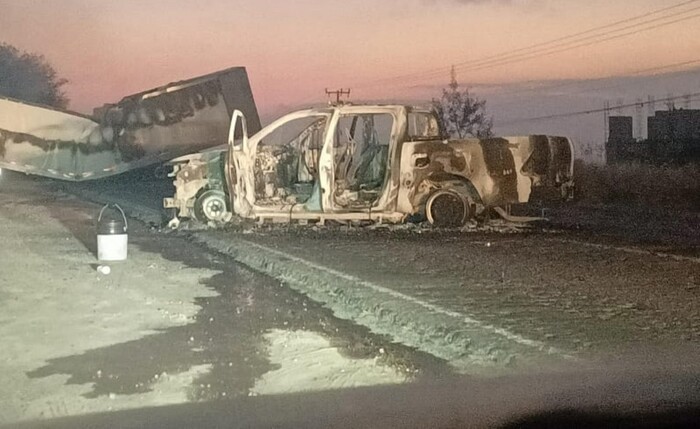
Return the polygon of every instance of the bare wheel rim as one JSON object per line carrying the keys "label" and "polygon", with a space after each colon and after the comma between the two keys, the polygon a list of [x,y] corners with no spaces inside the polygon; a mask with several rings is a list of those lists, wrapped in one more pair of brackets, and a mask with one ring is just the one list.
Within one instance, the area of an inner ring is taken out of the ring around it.
{"label": "bare wheel rim", "polygon": [[222,221],[225,217],[228,211],[226,205],[226,200],[223,192],[210,190],[201,195],[196,202],[196,212],[198,220],[207,221]]}
{"label": "bare wheel rim", "polygon": [[430,223],[437,227],[458,227],[464,225],[467,219],[469,209],[467,203],[464,198],[454,192],[443,190],[435,193],[429,198],[426,204],[426,214]]}

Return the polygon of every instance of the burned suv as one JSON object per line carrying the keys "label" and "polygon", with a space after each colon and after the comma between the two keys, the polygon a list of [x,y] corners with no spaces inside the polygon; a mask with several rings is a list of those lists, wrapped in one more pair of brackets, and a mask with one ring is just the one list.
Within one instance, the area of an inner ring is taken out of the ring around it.
{"label": "burned suv", "polygon": [[241,112],[234,112],[230,127],[228,145],[171,161],[176,192],[174,198],[165,198],[164,207],[176,209],[178,218],[193,217],[201,221],[227,222],[233,215],[263,222],[323,223],[328,220],[343,222],[381,222],[394,223],[425,220],[437,226],[458,226],[492,209],[508,218],[507,206],[528,202],[533,191],[545,187],[567,199],[573,188],[573,149],[570,141],[565,137],[535,136],[477,139],[446,140],[441,134],[437,118],[430,110],[398,105],[341,105],[295,112],[282,117],[251,137],[247,136],[245,117]]}

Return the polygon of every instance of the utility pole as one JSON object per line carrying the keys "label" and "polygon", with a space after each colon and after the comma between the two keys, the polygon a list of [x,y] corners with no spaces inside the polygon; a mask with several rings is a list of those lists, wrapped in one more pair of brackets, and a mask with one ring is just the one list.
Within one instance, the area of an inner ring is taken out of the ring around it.
{"label": "utility pole", "polygon": [[[346,89],[342,89],[331,91],[326,88],[325,91],[329,101],[329,104],[334,105],[332,104],[338,105],[343,104],[340,98],[344,96],[349,99],[351,92],[350,88]],[[333,95],[335,98],[335,104],[332,99]]]}
{"label": "utility pole", "polygon": [[674,94],[669,92],[667,95],[666,106],[668,111],[672,111],[676,109],[675,104],[674,98],[675,98]]}
{"label": "utility pole", "polygon": [[604,136],[602,150],[602,163],[607,164],[608,159],[609,139],[610,127],[609,129],[610,107],[610,103],[607,99],[604,104],[604,109],[603,113],[604,117]]}
{"label": "utility pole", "polygon": [[610,106],[610,102],[606,100],[604,104],[604,113],[603,111],[604,117],[604,142],[606,145],[609,138],[609,128]]}
{"label": "utility pole", "polygon": [[639,141],[643,140],[643,133],[644,115],[643,111],[644,103],[643,99],[638,98],[635,106],[635,119],[634,117],[635,125],[635,140]]}
{"label": "utility pole", "polygon": [[684,109],[689,110],[691,109],[691,96],[690,94],[687,94],[683,95],[683,105]]}
{"label": "utility pole", "polygon": [[646,133],[645,136],[648,141],[649,137],[648,131],[649,125],[649,118],[654,117],[655,115],[656,108],[656,104],[655,97],[651,95],[648,95],[647,102],[647,115],[645,125],[646,123],[645,130]]}
{"label": "utility pole", "polygon": [[616,100],[615,113],[617,115],[621,115],[623,114],[623,110],[624,100],[623,98],[619,98]]}

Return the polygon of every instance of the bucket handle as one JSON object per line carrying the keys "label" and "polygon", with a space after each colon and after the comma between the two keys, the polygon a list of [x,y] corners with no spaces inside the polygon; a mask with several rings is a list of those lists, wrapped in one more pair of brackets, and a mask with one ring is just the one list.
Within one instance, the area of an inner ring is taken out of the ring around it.
{"label": "bucket handle", "polygon": [[125,229],[128,230],[128,225],[126,217],[124,212],[121,207],[117,204],[113,204],[109,203],[111,204],[107,204],[100,210],[99,215],[97,220],[98,224],[101,220],[103,213],[108,207],[112,206],[118,209],[122,216],[123,217]]}

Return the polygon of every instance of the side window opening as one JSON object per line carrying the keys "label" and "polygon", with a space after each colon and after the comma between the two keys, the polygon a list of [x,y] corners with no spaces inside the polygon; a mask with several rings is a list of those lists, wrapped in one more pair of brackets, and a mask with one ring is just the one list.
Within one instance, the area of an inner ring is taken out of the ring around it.
{"label": "side window opening", "polygon": [[361,114],[344,116],[339,119],[334,138],[335,184],[334,195],[335,203],[341,207],[350,208],[362,208],[371,207],[378,199],[383,189],[387,170],[387,164],[394,120],[391,114]]}
{"label": "side window opening", "polygon": [[292,204],[304,203],[311,198],[314,189],[318,178],[318,169],[320,153],[323,145],[323,138],[328,120],[327,116],[313,116],[289,121],[283,124],[262,139],[257,146],[255,162],[255,190],[257,203],[261,205]]}
{"label": "side window opening", "polygon": [[438,122],[434,115],[428,112],[410,112],[408,115],[408,129],[409,139],[414,141],[429,140],[437,140],[442,139]]}

